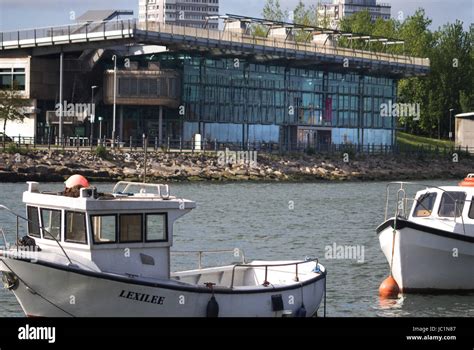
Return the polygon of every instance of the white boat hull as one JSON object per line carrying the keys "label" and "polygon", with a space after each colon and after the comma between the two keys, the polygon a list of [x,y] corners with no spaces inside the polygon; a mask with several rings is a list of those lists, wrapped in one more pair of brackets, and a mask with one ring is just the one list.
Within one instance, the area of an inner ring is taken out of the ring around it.
{"label": "white boat hull", "polygon": [[[13,271],[18,278],[18,285],[12,290],[26,315],[37,317],[200,317],[206,317],[206,309],[212,294],[209,289],[201,287],[194,289],[178,282],[164,281],[160,283],[139,282],[125,277],[60,268],[14,259],[4,259],[4,264],[0,263],[1,271]],[[321,274],[317,277],[304,283],[302,287],[298,285],[281,289],[270,286],[263,291],[228,291],[215,290],[215,297],[219,307],[219,317],[279,317],[282,313],[273,311],[271,299],[273,295],[281,295],[285,310],[291,310],[294,314],[301,306],[303,298],[308,317],[316,313],[321,303],[325,290],[325,274]]]}
{"label": "white boat hull", "polygon": [[392,225],[381,225],[386,227],[379,231],[379,239],[381,248],[392,269],[392,273],[402,292],[459,291],[469,291],[474,290],[474,243],[457,238],[453,235],[434,234],[428,229],[417,228],[412,225],[402,225],[394,232]]}

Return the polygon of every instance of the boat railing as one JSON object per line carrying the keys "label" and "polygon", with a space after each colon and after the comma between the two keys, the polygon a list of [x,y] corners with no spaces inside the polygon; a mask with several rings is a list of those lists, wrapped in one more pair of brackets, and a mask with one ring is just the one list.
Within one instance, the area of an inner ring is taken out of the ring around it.
{"label": "boat railing", "polygon": [[[431,188],[436,189],[442,192],[451,198],[454,204],[454,211],[453,220],[456,225],[457,221],[457,217],[460,216],[463,232],[465,235],[466,233],[464,218],[461,211],[458,216],[458,200],[452,197],[450,193],[442,188],[436,186],[419,183],[405,182],[392,182],[387,185],[386,190],[386,198],[385,217],[385,221],[389,220],[390,192],[390,188],[394,185],[399,185],[396,196],[397,198],[395,212],[394,217],[396,221],[399,217],[400,218],[407,220],[409,216],[411,209],[408,204],[410,202],[415,202],[420,203],[416,197],[410,198],[407,195],[406,190],[407,186],[422,187],[427,189]],[[469,203],[473,201],[467,198],[462,202]]]}
{"label": "boat railing", "polygon": [[236,248],[234,249],[230,250],[211,250],[181,251],[172,251],[171,254],[176,255],[197,255],[198,261],[198,268],[199,270],[203,269],[203,265],[202,260],[204,255],[215,254],[217,254],[232,253],[234,257],[239,258],[241,259],[242,265],[246,263],[244,251],[242,249]]}
{"label": "boat railing", "polygon": [[[72,261],[56,237],[48,230],[42,226],[23,216],[18,214],[9,208],[3,205],[0,205],[0,209],[4,210],[9,213],[16,217],[16,248],[17,252],[19,251],[20,233],[19,234],[20,226],[20,219],[24,221],[35,225],[45,233],[49,235],[58,245],[62,252],[69,262],[70,265],[74,265]],[[8,242],[7,243],[6,237],[2,229],[1,229],[5,242],[6,247]]]}
{"label": "boat railing", "polygon": [[262,285],[266,287],[272,284],[268,280],[268,273],[269,268],[280,267],[295,266],[295,273],[294,282],[300,282],[299,275],[299,266],[303,264],[307,264],[309,263],[316,262],[316,268],[320,267],[319,266],[319,258],[313,258],[311,259],[306,259],[303,261],[289,263],[275,264],[263,264],[259,265],[253,264],[237,264],[233,266],[230,289],[234,288],[235,273],[236,269],[241,268],[264,268],[265,270],[264,281]]}
{"label": "boat railing", "polygon": [[[140,183],[135,182],[119,181],[114,187],[112,193],[116,195],[122,195],[145,194],[153,194],[161,198],[166,199],[170,199],[170,193],[169,186],[162,184]],[[133,192],[131,189],[138,188],[138,192]],[[147,190],[151,190],[153,192],[147,192]]]}

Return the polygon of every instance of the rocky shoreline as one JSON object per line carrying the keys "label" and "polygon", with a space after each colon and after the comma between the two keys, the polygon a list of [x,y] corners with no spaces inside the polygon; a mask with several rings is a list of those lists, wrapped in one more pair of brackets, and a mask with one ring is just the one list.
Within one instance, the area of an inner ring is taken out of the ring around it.
{"label": "rocky shoreline", "polygon": [[[221,158],[214,153],[198,154],[184,154],[149,152],[147,156],[147,181],[166,182],[191,182],[206,181],[221,182],[244,181],[279,182],[360,181],[423,180],[432,179],[463,178],[467,173],[474,172],[474,160],[470,157],[464,157],[456,163],[448,158],[417,159],[416,157],[377,155],[354,157],[345,162],[342,155],[276,155],[258,154],[257,164],[241,164],[223,163]],[[101,154],[85,151],[51,151],[32,150],[19,154],[0,153],[0,182],[23,182],[28,181],[61,182],[72,174],[81,174],[93,181],[110,182],[122,180],[142,181],[144,172],[144,154],[140,152],[126,152],[118,151]]]}

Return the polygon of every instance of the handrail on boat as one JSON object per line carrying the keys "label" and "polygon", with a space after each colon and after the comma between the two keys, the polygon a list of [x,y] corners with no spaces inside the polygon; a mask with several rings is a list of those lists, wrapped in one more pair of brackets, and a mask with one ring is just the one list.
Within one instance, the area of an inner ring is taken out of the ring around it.
{"label": "handrail on boat", "polygon": [[[403,193],[402,201],[404,202],[404,218],[407,219],[409,215],[409,211],[407,214],[407,208],[408,200],[420,203],[416,197],[412,198],[408,198],[404,186],[408,185],[415,186],[425,187],[427,189],[433,188],[438,190],[449,196],[454,203],[455,206],[454,211],[454,218],[453,216],[454,223],[457,223],[457,209],[458,201],[453,198],[449,193],[449,192],[442,188],[437,186],[420,183],[412,182],[392,182],[386,185],[386,200],[385,217],[385,221],[389,220],[388,219],[388,211],[390,195],[390,185],[401,185],[397,192],[397,200],[395,214],[394,216],[395,220],[400,216],[399,207],[400,199],[399,197],[400,193]],[[464,220],[462,213],[460,213],[462,227],[464,235],[466,235],[466,232]],[[463,202],[471,202],[473,201],[467,198]]]}
{"label": "handrail on boat", "polygon": [[315,258],[313,259],[308,259],[304,261],[290,263],[278,264],[264,264],[260,265],[248,264],[237,264],[233,266],[230,289],[233,289],[234,285],[235,273],[236,268],[242,268],[240,267],[251,268],[265,268],[265,277],[262,285],[266,287],[271,284],[268,281],[268,267],[276,267],[295,266],[295,281],[299,283],[298,269],[299,265],[305,264],[313,262],[316,262],[316,268],[319,264],[319,258]]}
{"label": "handrail on boat", "polygon": [[[162,184],[156,184],[142,183],[123,181],[119,181],[114,187],[112,193],[115,194],[128,194],[131,187],[138,187],[141,193],[147,189],[151,189],[156,190],[156,195],[164,199],[168,199],[170,196],[169,186]],[[125,186],[123,190],[119,191],[121,186]]]}
{"label": "handrail on boat", "polygon": [[203,268],[202,263],[202,258],[204,254],[213,254],[230,253],[234,253],[234,257],[241,257],[242,259],[242,264],[246,263],[244,251],[242,249],[237,248],[230,250],[211,250],[203,251],[205,250],[187,251],[171,251],[171,254],[184,255],[198,254],[198,269],[200,270]]}
{"label": "handrail on boat", "polygon": [[[16,213],[12,210],[4,205],[0,205],[0,209],[2,209],[15,216],[16,218],[16,240],[17,252],[19,249],[19,245],[18,247],[19,239],[19,219],[21,219],[27,222],[27,223],[31,223],[37,225],[33,221]],[[51,233],[41,225],[37,226],[44,232],[51,236],[51,237],[58,245],[67,259],[68,259],[70,265],[74,265],[72,261],[60,243],[52,233]],[[6,239],[5,237],[4,235],[4,239]],[[3,229],[2,232],[3,234]]]}

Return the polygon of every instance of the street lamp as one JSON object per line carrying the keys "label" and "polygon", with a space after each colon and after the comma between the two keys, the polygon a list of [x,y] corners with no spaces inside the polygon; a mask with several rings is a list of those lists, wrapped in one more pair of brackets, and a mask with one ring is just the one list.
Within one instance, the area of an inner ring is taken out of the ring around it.
{"label": "street lamp", "polygon": [[116,90],[117,68],[117,56],[115,55],[114,54],[112,58],[114,62],[114,83],[113,106],[113,121],[112,140],[112,145],[113,149],[115,147],[116,127],[116,96],[117,88]]}
{"label": "street lamp", "polygon": [[94,105],[94,90],[98,88],[98,86],[92,86],[91,89],[91,107],[90,105],[91,111],[90,119],[91,127],[91,131],[90,138],[91,146],[93,146],[93,134],[95,119],[95,108],[93,107]]}
{"label": "street lamp", "polygon": [[99,142],[103,143],[102,142],[102,123],[103,119],[100,115],[98,118],[99,122]]}
{"label": "street lamp", "polygon": [[453,137],[452,126],[452,114],[454,110],[455,109],[452,109],[448,110],[450,111],[449,128],[449,138],[451,141]]}

